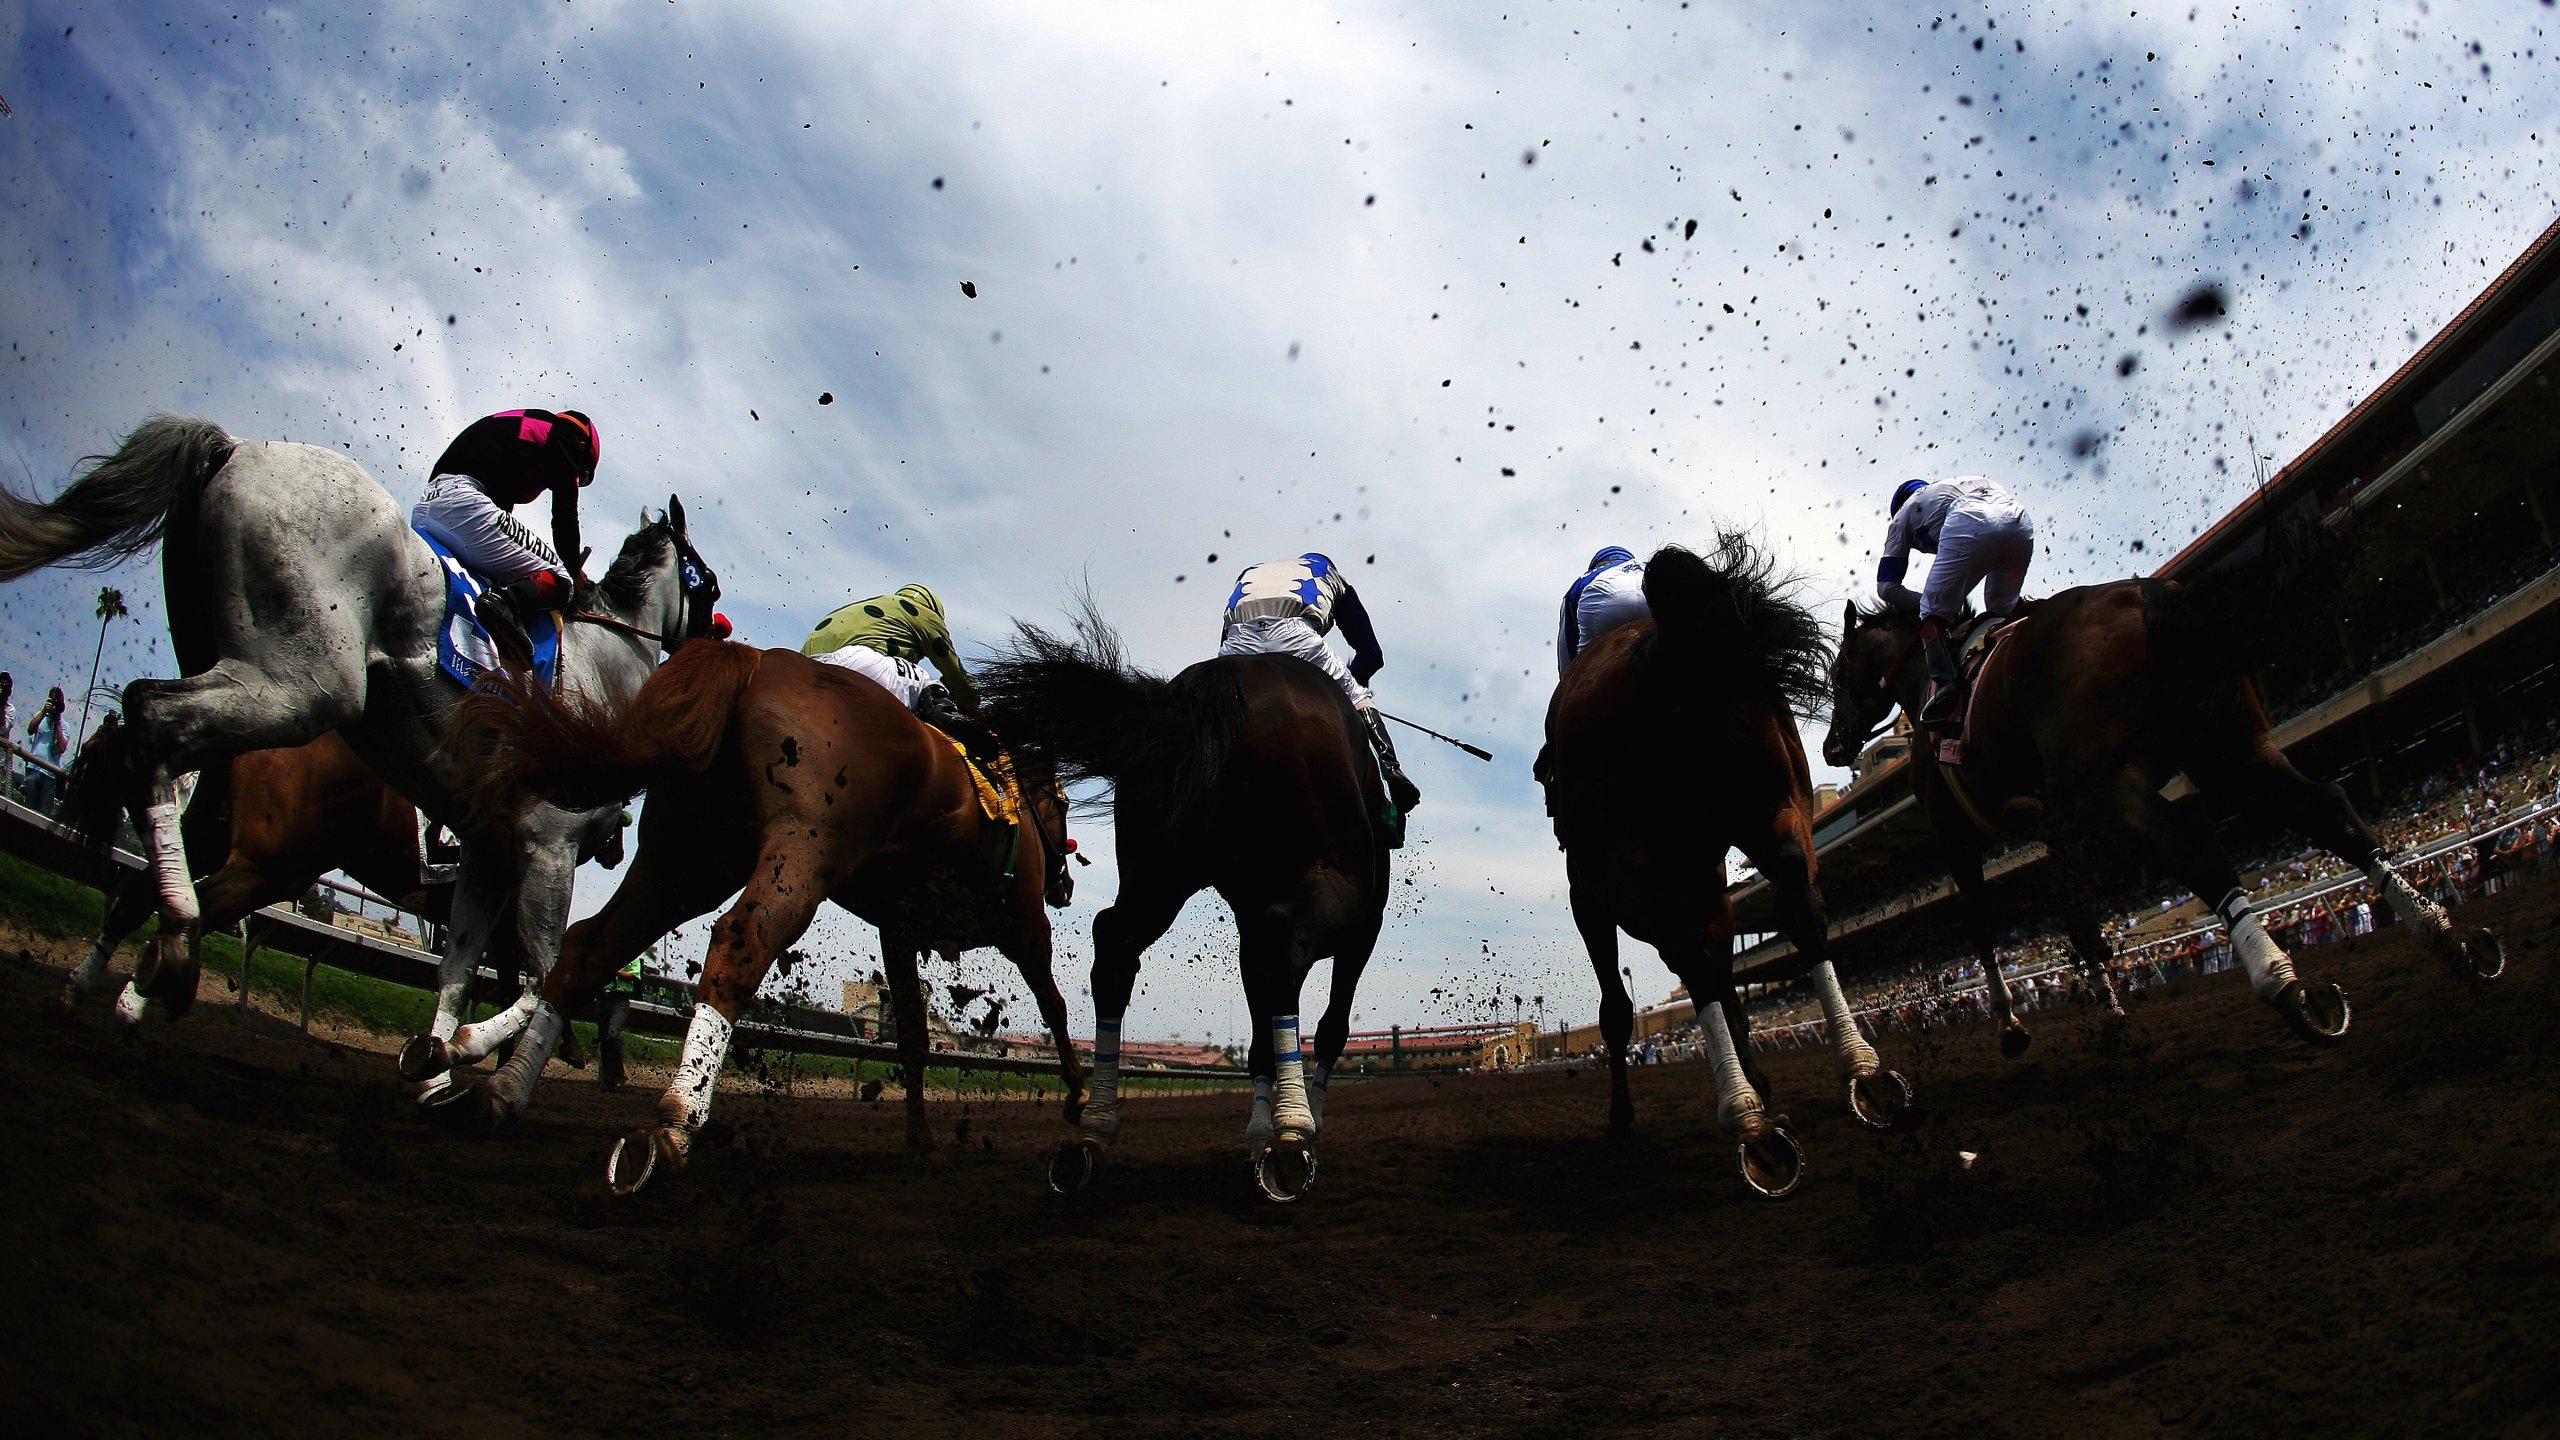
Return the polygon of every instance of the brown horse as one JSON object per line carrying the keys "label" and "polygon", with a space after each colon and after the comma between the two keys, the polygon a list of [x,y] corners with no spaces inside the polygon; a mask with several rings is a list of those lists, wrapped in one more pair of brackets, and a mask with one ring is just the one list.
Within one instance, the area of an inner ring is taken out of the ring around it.
{"label": "brown horse", "polygon": [[479,794],[485,813],[502,814],[528,794],[600,805],[649,788],[630,871],[601,912],[571,928],[516,1055],[472,1090],[480,1122],[499,1125],[521,1113],[560,1030],[562,1010],[594,993],[622,964],[671,929],[744,890],[714,927],[677,1076],[658,1104],[659,1123],[614,1145],[606,1173],[617,1193],[636,1191],[662,1166],[680,1168],[707,1116],[734,1027],[773,964],[829,899],[883,928],[905,1052],[911,1138],[920,1140],[925,1021],[912,963],[917,952],[995,945],[1023,972],[1057,1048],[1072,1122],[1084,1079],[1050,967],[1052,934],[1042,900],[1057,889],[1064,851],[1063,808],[1052,787],[1031,783],[1035,824],[990,819],[957,748],[868,678],[788,652],[702,639],[685,645],[619,712],[583,699],[507,685],[465,701],[451,733],[487,757]]}
{"label": "brown horse", "polygon": [[[2123,1016],[2106,969],[2110,957],[2090,876],[2106,841],[2124,836],[2220,914],[2253,988],[2306,1041],[2336,1044],[2350,1027],[2350,1003],[2336,984],[2306,981],[2265,930],[2207,816],[2163,799],[2162,785],[2182,771],[2206,797],[2248,807],[2295,830],[2360,869],[2425,944],[2469,974],[2492,979],[2504,966],[2493,934],[2458,939],[2444,911],[2402,880],[2339,787],[2306,779],[2274,745],[2246,669],[2328,593],[2336,540],[2300,520],[2273,525],[2256,569],[2212,575],[2192,585],[2146,577],[2070,589],[2037,604],[1993,648],[1975,683],[1961,768],[1942,766],[1930,744],[1915,744],[1916,786],[1958,890],[2007,1055],[2021,1055],[2029,1042],[1993,953],[1997,925],[1983,895],[1983,857],[1995,836],[2043,839],[2056,865],[2067,933],[2113,1022]],[[1823,749],[1830,762],[1846,766],[1897,705],[1916,717],[1930,683],[1915,653],[1920,616],[1904,609],[1863,610],[1851,604],[1831,676],[1833,721]]]}
{"label": "brown horse", "polygon": [[[428,891],[416,810],[397,795],[332,731],[302,746],[246,753],[228,762],[228,776],[209,766],[183,822],[189,855],[224,854],[224,864],[197,882],[206,931],[225,930],[262,907],[298,898],[322,875],[335,868],[403,908],[440,918],[450,891]],[[113,889],[104,926],[91,952],[70,976],[65,1003],[103,988],[114,951],[156,911],[157,894],[139,873],[124,877]],[[141,973],[160,952],[153,950],[117,999],[119,1013],[134,1021],[156,1003],[142,997],[152,977]],[[192,985],[169,993],[164,1010],[174,1020],[194,1003]]]}
{"label": "brown horse", "polygon": [[[1280,1204],[1301,1199],[1312,1182],[1325,1086],[1346,1042],[1353,995],[1381,928],[1388,885],[1388,850],[1377,822],[1380,777],[1343,690],[1312,665],[1289,655],[1222,657],[1195,664],[1167,681],[1128,665],[1115,633],[1086,605],[1071,639],[1021,625],[1014,646],[979,673],[986,716],[999,731],[1069,781],[1110,781],[1122,890],[1095,922],[1092,985],[1097,1021],[1093,1085],[1077,1144],[1061,1147],[1051,1169],[1051,1187],[1069,1194],[1089,1184],[1098,1155],[1119,1133],[1118,1046],[1143,951],[1170,927],[1190,896],[1215,887],[1237,920],[1241,974],[1254,1027],[1246,1150],[1262,1194]],[[1329,999],[1310,1067],[1299,1047],[1299,995],[1314,961],[1333,957]]]}
{"label": "brown horse", "polygon": [[[451,900],[450,884],[430,877],[416,809],[387,786],[334,731],[299,747],[251,752],[206,770],[184,820],[184,840],[189,855],[225,854],[224,864],[197,882],[207,930],[225,930],[261,908],[301,897],[323,874],[338,870],[399,908],[442,924]],[[136,872],[115,885],[100,936],[66,984],[65,1004],[102,989],[114,953],[156,910],[155,890]],[[161,952],[148,951],[117,999],[118,1015],[135,1022],[161,1003],[143,996],[152,978],[142,973]],[[615,867],[622,857],[621,828],[598,825],[583,844],[581,857]],[[193,1004],[194,988],[186,985],[166,1001],[165,1012],[173,1021]]]}
{"label": "brown horse", "polygon": [[1643,584],[1651,619],[1626,623],[1592,643],[1562,676],[1549,708],[1547,766],[1556,834],[1565,851],[1572,909],[1602,991],[1601,1028],[1611,1069],[1610,1133],[1622,1137],[1633,1125],[1626,1056],[1634,1013],[1618,967],[1618,930],[1652,946],[1684,984],[1705,1033],[1719,1095],[1718,1121],[1739,1141],[1742,1174],[1757,1192],[1775,1198],[1791,1192],[1802,1173],[1802,1152],[1781,1118],[1765,1112],[1768,1084],[1748,1053],[1748,1020],[1736,998],[1731,967],[1732,908],[1725,894],[1727,850],[1738,847],[1773,887],[1779,928],[1796,947],[1789,973],[1810,973],[1849,1081],[1848,1105],[1862,1123],[1885,1129],[1909,1106],[1910,1089],[1862,1037],[1826,955],[1827,931],[1810,834],[1810,778],[1794,711],[1820,702],[1825,647],[1819,625],[1772,576],[1772,566],[1742,535],[1723,534],[1711,561],[1680,547],[1664,547],[1648,560]]}

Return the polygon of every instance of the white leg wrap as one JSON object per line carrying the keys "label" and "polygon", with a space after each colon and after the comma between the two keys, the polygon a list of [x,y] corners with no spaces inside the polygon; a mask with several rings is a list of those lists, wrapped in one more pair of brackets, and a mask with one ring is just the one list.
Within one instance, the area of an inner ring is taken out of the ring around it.
{"label": "white leg wrap", "polygon": [[1272,1145],[1275,1134],[1273,1115],[1272,1081],[1258,1077],[1252,1081],[1252,1094],[1245,1136],[1248,1153],[1257,1156]]}
{"label": "white leg wrap", "polygon": [[2226,922],[2234,951],[2258,997],[2271,1001],[2297,977],[2289,957],[2266,932],[2261,917],[2253,911],[2240,891],[2234,890],[2217,908]]}
{"label": "white leg wrap", "polygon": [[2444,909],[2433,900],[2419,894],[2377,854],[2364,872],[2399,920],[2430,939],[2450,931],[2450,921]]}
{"label": "white leg wrap", "polygon": [[[448,1038],[458,1059],[463,1061],[476,1060],[492,1052],[523,1031],[542,1004],[536,991],[527,990],[521,994],[515,1004],[494,1014],[486,1021],[460,1026]],[[556,1041],[556,1026],[553,1035]]]}
{"label": "white leg wrap", "polygon": [[145,810],[147,848],[151,851],[152,868],[165,919],[192,925],[201,915],[183,847],[181,820],[184,808],[181,783],[155,788],[156,798]]}
{"label": "white leg wrap", "polygon": [[89,994],[98,989],[106,978],[113,951],[102,938],[68,977],[68,987],[76,993]]}
{"label": "white leg wrap", "polygon": [[1115,1139],[1120,1125],[1117,1085],[1120,1051],[1121,1019],[1097,1019],[1092,1070],[1087,1083],[1087,1094],[1080,1127],[1085,1136],[1106,1144]]}
{"label": "white leg wrap", "polygon": [[1832,963],[1826,960],[1815,966],[1812,974],[1821,1008],[1831,1031],[1833,1044],[1852,1078],[1873,1075],[1880,1067],[1880,1057],[1861,1033],[1846,1001]]}
{"label": "white leg wrap", "polygon": [[152,1002],[141,994],[132,983],[128,982],[121,989],[116,997],[115,1012],[118,1020],[127,1025],[139,1024],[152,1013]]}
{"label": "white leg wrap", "polygon": [[1762,1108],[1757,1094],[1746,1076],[1721,1004],[1709,1002],[1702,1009],[1710,1058],[1716,1074],[1719,1092],[1719,1120],[1729,1133],[1738,1134],[1759,1117]]}
{"label": "white leg wrap", "polygon": [[1283,1135],[1305,1138],[1315,1133],[1315,1119],[1308,1102],[1297,1015],[1275,1017],[1272,1030],[1275,1067],[1273,1090],[1273,1123]]}
{"label": "white leg wrap", "polygon": [[681,1112],[681,1126],[688,1131],[699,1129],[707,1118],[717,1078],[723,1065],[735,1026],[705,1002],[694,1006],[679,1067],[667,1094]]}

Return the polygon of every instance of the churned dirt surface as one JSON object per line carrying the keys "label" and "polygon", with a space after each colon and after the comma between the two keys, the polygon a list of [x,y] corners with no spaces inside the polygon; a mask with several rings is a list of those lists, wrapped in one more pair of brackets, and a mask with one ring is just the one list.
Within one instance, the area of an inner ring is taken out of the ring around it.
{"label": "churned dirt surface", "polygon": [[2510,977],[2475,993],[2391,934],[2307,955],[2353,993],[2355,1033],[2334,1052],[2302,1046],[2230,976],[2141,1000],[2130,1041],[2110,1053],[2078,1012],[2043,1011],[2029,1057],[2002,1063],[1980,1026],[1886,1044],[1931,1113],[1910,1133],[1875,1138],[1848,1121],[1825,1056],[1779,1055],[1769,1067],[1811,1156],[1803,1190],[1780,1205],[1748,1197],[1710,1123],[1703,1066],[1638,1072],[1639,1138],[1607,1145],[1599,1075],[1382,1081],[1337,1089],[1314,1195],[1286,1211],[1253,1199],[1240,1163],[1237,1098],[1141,1100],[1094,1194],[1071,1204],[1043,1193],[1042,1156],[1062,1131],[1054,1105],[937,1106],[938,1154],[908,1159],[896,1106],[784,1094],[723,1096],[727,1140],[661,1193],[607,1204],[599,1164],[608,1136],[645,1118],[653,1097],[554,1076],[528,1120],[492,1141],[456,1139],[407,1118],[385,1058],[217,1008],[132,1042],[95,1014],[48,1018],[57,970],[0,961],[1,1074],[15,1119],[0,1170],[0,1407],[13,1433],[1276,1435],[2547,1434],[2560,1431],[2560,885],[2548,881],[2465,908],[2508,936]]}

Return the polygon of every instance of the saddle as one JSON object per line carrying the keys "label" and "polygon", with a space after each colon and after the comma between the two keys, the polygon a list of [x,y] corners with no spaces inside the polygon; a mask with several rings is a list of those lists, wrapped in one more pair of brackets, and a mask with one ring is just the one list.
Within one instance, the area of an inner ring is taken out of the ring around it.
{"label": "saddle", "polygon": [[1971,711],[1978,694],[1978,677],[1999,645],[2035,608],[2036,602],[2021,596],[2006,617],[1987,614],[1975,616],[1951,639],[1965,691],[1966,710],[1958,737],[1937,741],[1937,758],[1942,765],[1961,766],[1971,735]]}
{"label": "saddle", "polygon": [[530,656],[507,656],[477,615],[477,601],[491,587],[434,537],[418,531],[442,568],[446,584],[446,612],[437,634],[438,667],[467,688],[477,688],[483,675],[496,669],[529,670],[545,689],[553,685],[557,677],[561,624],[558,614],[545,611],[524,618],[533,649]]}

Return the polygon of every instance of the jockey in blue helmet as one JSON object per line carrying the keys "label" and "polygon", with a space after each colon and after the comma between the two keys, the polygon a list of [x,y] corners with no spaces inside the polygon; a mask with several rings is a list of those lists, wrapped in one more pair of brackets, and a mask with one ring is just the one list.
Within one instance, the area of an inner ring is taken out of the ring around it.
{"label": "jockey in blue helmet", "polygon": [[1584,571],[1565,592],[1560,612],[1557,649],[1559,675],[1568,670],[1577,655],[1609,631],[1633,620],[1651,617],[1642,587],[1645,565],[1624,547],[1612,545],[1593,553]]}
{"label": "jockey in blue helmet", "polygon": [[[1878,572],[1878,599],[1895,608],[1916,608],[1921,617],[1923,651],[1934,688],[1918,719],[1923,726],[1944,733],[1960,728],[1965,709],[1962,677],[1948,639],[1952,628],[1965,614],[1968,597],[1977,584],[1984,586],[1984,613],[2004,617],[2015,607],[2034,552],[2034,528],[2026,512],[2005,489],[1985,477],[1965,476],[1935,481],[1910,479],[1896,487],[1889,509],[1889,524]],[[1933,554],[1922,592],[1915,594],[1902,584],[1911,550]]]}
{"label": "jockey in blue helmet", "polygon": [[[1311,552],[1302,556],[1252,565],[1239,574],[1224,616],[1219,654],[1286,653],[1308,661],[1339,685],[1351,702],[1373,748],[1391,806],[1385,821],[1389,847],[1402,845],[1405,816],[1419,803],[1419,792],[1403,771],[1366,681],[1385,663],[1369,618],[1356,591],[1327,555]],[[1347,669],[1322,637],[1337,624],[1354,649]]]}

